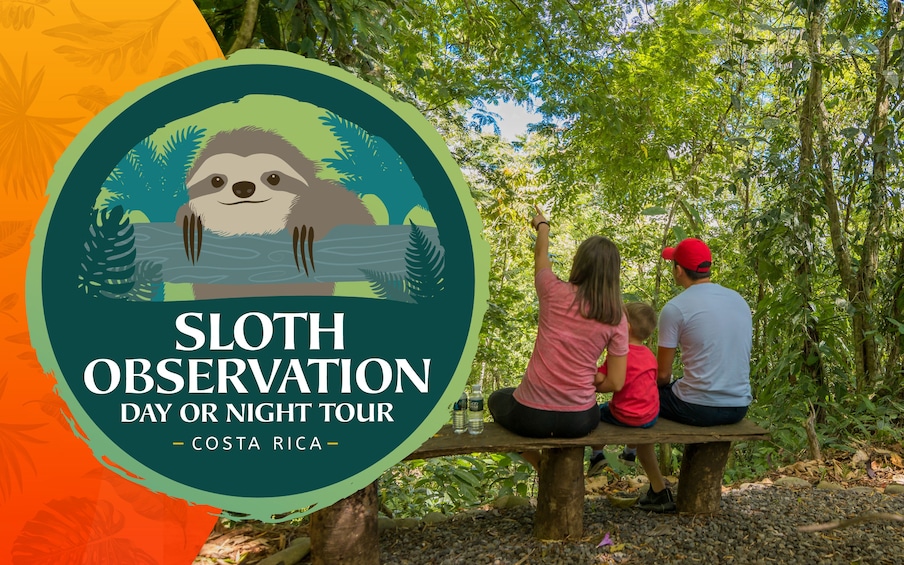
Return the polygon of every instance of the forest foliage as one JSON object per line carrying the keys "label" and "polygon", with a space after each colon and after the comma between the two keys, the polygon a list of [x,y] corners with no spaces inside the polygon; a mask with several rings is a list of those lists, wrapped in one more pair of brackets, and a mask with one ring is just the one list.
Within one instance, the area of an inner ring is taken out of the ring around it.
{"label": "forest foliage", "polygon": [[[598,2],[587,0],[385,0],[361,3],[354,0],[196,0],[225,52],[239,48],[284,49],[339,65],[417,107],[439,129],[468,179],[491,249],[490,300],[471,377],[488,391],[518,383],[533,344],[537,312],[532,276],[530,213],[535,202],[551,217],[553,268],[563,277],[576,244],[594,232],[616,240],[622,255],[622,288],[628,298],[648,301],[657,308],[677,292],[658,250],[688,235],[705,239],[714,252],[714,281],[740,291],[754,311],[754,347],[751,370],[755,400],[749,416],[772,431],[772,441],[738,449],[733,464],[756,470],[808,457],[807,423],[822,445],[848,449],[854,442],[900,443],[904,411],[904,219],[900,135],[902,123],[902,9],[901,0],[690,0]],[[499,138],[493,102],[516,102],[537,113],[536,123],[513,143]]]}

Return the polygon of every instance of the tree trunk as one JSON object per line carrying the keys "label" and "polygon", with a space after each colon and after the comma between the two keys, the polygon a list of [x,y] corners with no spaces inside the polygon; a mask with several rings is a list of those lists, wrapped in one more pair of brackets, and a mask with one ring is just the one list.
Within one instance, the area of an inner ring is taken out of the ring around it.
{"label": "tree trunk", "polygon": [[376,565],[380,563],[379,541],[377,525],[378,499],[376,483],[372,483],[352,495],[312,514],[310,529],[312,565]]}
{"label": "tree trunk", "polygon": [[855,327],[859,326],[860,333],[854,336],[862,365],[859,369],[863,372],[865,379],[863,391],[870,390],[880,377],[878,365],[878,349],[874,336],[876,309],[873,303],[873,292],[876,281],[879,258],[879,245],[886,226],[888,179],[888,155],[895,141],[894,125],[889,122],[889,97],[890,89],[885,74],[889,66],[891,46],[901,14],[901,0],[890,0],[888,4],[887,19],[887,30],[877,43],[878,52],[875,65],[876,96],[869,126],[872,143],[872,172],[869,185],[869,214],[864,236],[857,280],[857,291],[853,304],[855,311]]}
{"label": "tree trunk", "polygon": [[584,447],[573,447],[572,448],[544,449],[541,453],[538,472],[540,482],[533,532],[535,537],[542,540],[579,540],[583,537],[584,463]]}
{"label": "tree trunk", "polygon": [[[892,329],[887,352],[888,362],[885,369],[884,388],[891,397],[900,399],[904,397],[902,393],[904,389],[904,371],[902,371],[902,360],[901,356],[904,351],[904,331]],[[892,294],[890,302],[890,318],[899,322],[904,322],[904,284],[898,284]],[[892,272],[892,280],[904,281],[904,240],[898,245],[895,268]]]}
{"label": "tree trunk", "polygon": [[[799,224],[801,228],[795,273],[805,321],[802,349],[803,369],[818,390],[824,389],[824,370],[818,346],[820,339],[819,330],[809,310],[813,295],[812,284],[812,268],[809,250],[814,249],[813,214],[813,202],[815,198],[815,181],[817,177],[814,141],[814,136],[822,119],[819,109],[821,104],[823,82],[821,54],[823,27],[823,14],[819,9],[813,8],[807,11],[807,37],[810,71],[805,97],[802,104],[799,125],[801,141],[800,150],[800,174],[798,178]],[[820,422],[824,417],[823,408],[819,402],[817,417]]]}
{"label": "tree trunk", "polygon": [[253,33],[257,22],[258,16],[259,0],[246,0],[243,15],[243,19],[239,29],[237,32],[233,43],[226,55],[230,55],[241,49],[249,47],[253,38]]}

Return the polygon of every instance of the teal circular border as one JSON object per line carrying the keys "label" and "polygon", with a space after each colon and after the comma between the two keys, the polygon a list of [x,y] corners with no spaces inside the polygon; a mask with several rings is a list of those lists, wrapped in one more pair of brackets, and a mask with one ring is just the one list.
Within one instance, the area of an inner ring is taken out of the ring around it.
{"label": "teal circular border", "polygon": [[[58,378],[58,392],[67,403],[95,456],[111,469],[128,478],[133,474],[141,477],[140,482],[149,488],[193,503],[209,505],[239,513],[246,518],[268,521],[288,519],[306,514],[344,498],[377,479],[384,471],[417,448],[448,420],[448,406],[457,399],[468,378],[488,297],[489,247],[480,235],[482,226],[467,185],[443,140],[429,123],[414,107],[397,101],[381,90],[335,67],[285,52],[253,50],[236,53],[227,60],[209,61],[142,86],[105,109],[80,132],[61,157],[48,186],[49,203],[37,226],[26,278],[26,305],[32,341],[44,370],[63,375],[52,345],[45,312],[44,279],[48,273],[44,256],[53,215],[58,206],[67,204],[63,189],[85,154],[99,138],[122,148],[121,155],[150,132],[116,131],[122,116],[130,112],[137,103],[153,97],[156,93],[181,81],[192,81],[210,72],[250,70],[261,65],[289,71],[306,71],[336,84],[342,84],[371,99],[388,111],[386,125],[375,122],[370,108],[361,107],[359,116],[345,112],[343,117],[359,124],[370,123],[368,130],[383,135],[382,127],[396,127],[401,119],[423,143],[440,165],[455,192],[470,239],[474,278],[473,303],[469,329],[458,365],[447,387],[427,417],[386,456],[352,477],[322,488],[284,496],[260,497],[231,496],[188,486],[165,477],[130,456],[107,437],[80,405],[64,378]],[[179,108],[180,115],[190,115],[213,105],[202,95]],[[95,166],[98,187],[119,158],[109,151],[110,166]],[[311,102],[325,107],[331,104],[329,90],[318,94],[325,103]]]}

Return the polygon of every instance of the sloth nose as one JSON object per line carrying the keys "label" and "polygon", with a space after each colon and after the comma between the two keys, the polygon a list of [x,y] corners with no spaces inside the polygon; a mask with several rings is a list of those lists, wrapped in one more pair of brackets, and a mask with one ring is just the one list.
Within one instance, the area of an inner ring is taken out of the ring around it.
{"label": "sloth nose", "polygon": [[241,181],[234,184],[232,188],[233,192],[237,197],[242,198],[247,198],[253,195],[255,191],[255,183],[248,181]]}

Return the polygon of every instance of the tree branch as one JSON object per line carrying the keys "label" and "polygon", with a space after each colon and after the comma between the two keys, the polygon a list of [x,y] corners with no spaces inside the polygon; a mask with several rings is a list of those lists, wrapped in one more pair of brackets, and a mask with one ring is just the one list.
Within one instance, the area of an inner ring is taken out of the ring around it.
{"label": "tree branch", "polygon": [[249,47],[253,38],[253,34],[257,21],[257,17],[259,5],[259,0],[246,0],[242,23],[236,35],[234,42],[226,54],[228,56],[241,49]]}
{"label": "tree branch", "polygon": [[848,527],[859,524],[880,521],[889,521],[904,522],[904,515],[881,512],[869,512],[844,520],[835,520],[830,522],[818,524],[813,524],[797,527],[798,531],[805,532],[815,532],[835,529]]}

